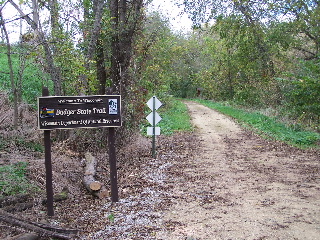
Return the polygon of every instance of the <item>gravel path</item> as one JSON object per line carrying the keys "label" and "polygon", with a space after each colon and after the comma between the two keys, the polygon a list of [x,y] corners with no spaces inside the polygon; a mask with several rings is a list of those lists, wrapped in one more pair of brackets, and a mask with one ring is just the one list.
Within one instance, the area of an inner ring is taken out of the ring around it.
{"label": "gravel path", "polygon": [[320,238],[320,157],[319,152],[298,150],[275,142],[269,142],[244,130],[231,120],[215,111],[193,102],[187,103],[198,138],[201,143],[195,154],[184,163],[176,163],[176,172],[172,192],[172,206],[163,215],[163,221],[167,224],[167,228],[157,234],[158,239],[287,239],[315,240]]}
{"label": "gravel path", "polygon": [[[194,133],[178,133],[172,136],[159,136],[157,140],[158,152],[156,160],[151,158],[151,140],[139,135],[118,153],[118,172],[120,202],[111,203],[109,198],[102,200],[94,198],[86,191],[82,184],[83,168],[81,157],[77,152],[67,149],[64,145],[56,146],[53,153],[54,192],[59,192],[67,185],[70,197],[65,201],[55,203],[55,217],[47,218],[45,206],[40,203],[44,196],[44,191],[35,197],[35,204],[32,209],[15,213],[18,217],[35,222],[45,222],[65,228],[75,228],[81,230],[77,240],[113,239],[118,240],[228,240],[266,240],[315,240],[320,239],[320,150],[301,150],[276,142],[265,140],[242,128],[231,119],[213,110],[193,102],[186,102],[195,128]],[[28,177],[45,190],[43,157],[19,155],[7,152],[0,155],[0,164],[20,160],[29,162]],[[98,179],[109,186],[109,178],[107,157],[103,152],[96,155],[98,162]],[[0,239],[8,239],[26,231],[0,222]]]}

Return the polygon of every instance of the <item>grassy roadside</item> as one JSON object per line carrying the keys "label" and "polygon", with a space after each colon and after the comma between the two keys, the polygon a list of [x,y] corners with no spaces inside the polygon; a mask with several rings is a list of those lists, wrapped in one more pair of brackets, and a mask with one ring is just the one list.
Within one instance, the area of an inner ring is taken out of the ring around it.
{"label": "grassy roadside", "polygon": [[292,126],[288,126],[284,123],[277,121],[277,120],[257,112],[249,112],[244,110],[238,109],[218,103],[207,100],[196,99],[195,101],[208,107],[216,110],[237,120],[242,125],[255,131],[259,134],[264,137],[273,139],[287,143],[287,144],[301,148],[311,148],[309,147],[319,148],[320,138],[320,134],[314,132],[306,131],[298,127]]}

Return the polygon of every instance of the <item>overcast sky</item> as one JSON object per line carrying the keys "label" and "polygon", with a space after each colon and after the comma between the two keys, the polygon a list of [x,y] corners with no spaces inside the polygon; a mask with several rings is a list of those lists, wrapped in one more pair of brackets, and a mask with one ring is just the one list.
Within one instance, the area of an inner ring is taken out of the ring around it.
{"label": "overcast sky", "polygon": [[[173,3],[180,1],[166,0],[154,0],[149,8],[150,9],[161,12],[163,15],[168,17],[172,26],[173,30],[186,32],[190,30],[192,25],[192,21],[188,18],[187,14],[182,14],[184,10]],[[10,35],[10,42],[14,42],[18,41],[19,35],[19,21],[12,21],[19,16],[16,10],[8,3],[5,7],[3,13],[5,19],[13,22],[7,23],[7,29]],[[24,28],[28,25],[23,20]],[[25,8],[26,13],[30,13]]]}
{"label": "overcast sky", "polygon": [[176,5],[174,3],[179,1],[167,0],[153,0],[152,5],[151,3],[150,9],[153,9],[160,12],[169,18],[172,25],[173,29],[177,31],[181,30],[185,32],[186,31],[190,30],[192,26],[192,21],[188,18],[187,14],[183,13],[183,8],[180,8]]}

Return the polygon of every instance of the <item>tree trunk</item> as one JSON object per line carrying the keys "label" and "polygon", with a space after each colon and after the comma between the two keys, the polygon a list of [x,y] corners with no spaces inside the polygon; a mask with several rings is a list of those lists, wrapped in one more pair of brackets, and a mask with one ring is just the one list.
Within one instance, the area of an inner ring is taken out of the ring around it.
{"label": "tree trunk", "polygon": [[[104,12],[105,2],[104,0],[95,0],[94,5],[93,3],[94,21],[93,26],[90,26],[90,30],[85,31],[85,35],[87,35],[83,37],[85,38],[89,37],[87,41],[88,43],[87,48],[85,52],[85,61],[84,66],[87,71],[90,71],[90,62],[95,59],[96,45],[100,35],[101,25],[103,13]],[[86,93],[85,92],[90,94],[89,84],[88,83],[88,78],[86,74],[83,75],[79,77],[82,84],[82,90],[81,88],[82,93]],[[85,19],[89,17],[87,13],[86,8],[84,11],[84,15]]]}
{"label": "tree trunk", "polygon": [[97,78],[99,82],[99,94],[104,95],[106,92],[106,87],[107,75],[105,67],[105,59],[104,48],[102,43],[100,39],[98,39],[97,42],[97,51],[96,62],[97,74]]}
{"label": "tree trunk", "polygon": [[128,68],[129,68],[132,55],[132,46],[134,35],[137,29],[138,22],[141,15],[141,9],[143,5],[143,0],[137,0],[130,3],[124,0],[111,0],[109,6],[111,14],[112,23],[112,27],[111,54],[112,52],[111,61],[111,77],[113,85],[114,93],[122,94],[124,99],[126,98],[126,94],[130,80],[128,76]]}
{"label": "tree trunk", "polygon": [[119,28],[119,13],[118,6],[119,1],[117,0],[110,0],[110,4],[109,6],[111,14],[112,27],[111,48],[111,77],[113,86],[112,87],[112,92],[115,93],[121,94],[120,87],[121,66],[119,60],[119,55],[120,51],[119,44],[119,38],[118,34]]}
{"label": "tree trunk", "polygon": [[97,162],[95,157],[93,157],[91,153],[87,152],[85,155],[86,165],[83,179],[83,183],[86,188],[92,195],[97,197],[101,199],[103,199],[109,196],[109,192],[102,183],[98,181],[95,179]]}
{"label": "tree trunk", "polygon": [[13,65],[12,66],[11,51],[11,47],[8,34],[4,21],[2,13],[2,9],[0,9],[0,26],[2,26],[2,27],[6,41],[7,51],[7,57],[9,69],[10,76],[11,88],[13,93],[14,111],[14,117],[13,122],[14,128],[17,128],[18,122],[18,95],[16,85],[14,78]]}
{"label": "tree trunk", "polygon": [[[59,68],[55,66],[53,57],[48,41],[47,41],[43,32],[40,27],[38,22],[36,22],[29,17],[27,13],[26,15],[13,0],[8,0],[11,4],[27,22],[34,31],[37,36],[38,34],[38,40],[42,45],[44,49],[45,53],[45,56],[48,72],[54,84],[54,94],[58,96],[62,95],[61,94],[61,75],[60,70]],[[34,13],[34,17],[37,21],[37,15],[38,14]],[[33,4],[36,4],[36,0],[33,0]],[[35,12],[37,8],[38,7],[36,7]]]}

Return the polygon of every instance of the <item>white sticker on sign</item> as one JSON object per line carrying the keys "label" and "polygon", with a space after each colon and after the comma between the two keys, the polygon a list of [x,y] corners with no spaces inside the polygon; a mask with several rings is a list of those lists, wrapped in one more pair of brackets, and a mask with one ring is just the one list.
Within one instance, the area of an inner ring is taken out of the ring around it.
{"label": "white sticker on sign", "polygon": [[[147,135],[151,135],[152,137],[153,133],[153,127],[147,127]],[[160,135],[160,127],[155,127],[155,135]]]}
{"label": "white sticker on sign", "polygon": [[112,115],[117,115],[118,113],[118,108],[117,99],[109,99],[109,114]]}

